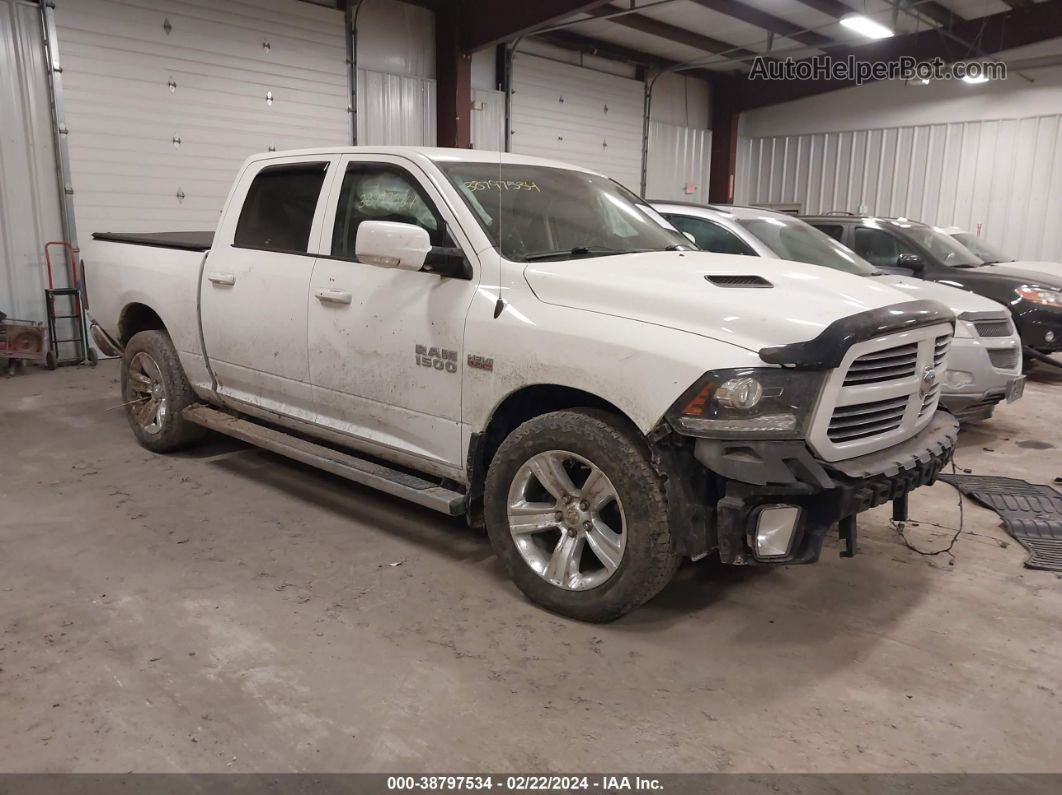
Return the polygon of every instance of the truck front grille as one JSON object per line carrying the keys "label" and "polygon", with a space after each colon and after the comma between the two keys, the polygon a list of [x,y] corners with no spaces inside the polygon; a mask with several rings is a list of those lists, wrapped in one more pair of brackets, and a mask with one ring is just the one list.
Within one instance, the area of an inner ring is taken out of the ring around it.
{"label": "truck front grille", "polygon": [[864,438],[893,430],[901,425],[909,400],[902,396],[897,398],[838,407],[831,418],[827,435],[832,442],[841,442]]}
{"label": "truck front grille", "polygon": [[918,347],[916,343],[910,344],[863,355],[856,359],[849,368],[844,381],[845,386],[857,384],[882,382],[914,375],[917,362]]}
{"label": "truck front grille", "polygon": [[936,338],[934,350],[934,367],[939,367],[944,361],[951,344],[952,335],[950,334],[940,336]]}
{"label": "truck front grille", "polygon": [[1016,368],[1020,362],[1021,354],[1020,349],[1014,348],[1012,349],[989,349],[988,353],[990,361],[993,367],[1006,370],[1012,370]]}
{"label": "truck front grille", "polygon": [[949,325],[940,324],[886,335],[853,345],[838,368],[828,378],[811,426],[809,442],[818,455],[828,461],[838,461],[882,450],[914,436],[930,422],[939,402],[953,331]]}
{"label": "truck front grille", "polygon": [[934,409],[939,397],[941,387],[939,384],[935,386],[923,397],[919,411],[919,417],[923,417]]}
{"label": "truck front grille", "polygon": [[988,338],[1009,337],[1012,333],[1011,321],[1006,318],[975,321],[973,324],[979,336]]}

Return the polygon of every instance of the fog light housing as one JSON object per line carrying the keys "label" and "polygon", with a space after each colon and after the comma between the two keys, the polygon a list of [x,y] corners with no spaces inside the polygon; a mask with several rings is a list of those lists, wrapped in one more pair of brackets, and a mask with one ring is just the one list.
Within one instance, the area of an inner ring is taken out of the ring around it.
{"label": "fog light housing", "polygon": [[946,388],[953,389],[959,389],[974,383],[975,379],[972,373],[966,371],[952,370],[947,370],[944,377],[944,384]]}
{"label": "fog light housing", "polygon": [[767,560],[788,557],[791,553],[796,538],[803,510],[798,506],[779,504],[758,506],[750,518],[750,544],[757,559]]}
{"label": "fog light housing", "polygon": [[1051,331],[1047,331],[1045,334],[1045,342],[1051,343],[1055,341],[1056,337],[1055,332]]}

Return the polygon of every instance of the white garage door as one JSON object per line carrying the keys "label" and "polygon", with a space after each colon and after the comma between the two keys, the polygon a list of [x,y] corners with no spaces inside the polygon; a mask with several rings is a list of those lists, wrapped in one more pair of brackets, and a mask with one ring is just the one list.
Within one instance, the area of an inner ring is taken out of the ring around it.
{"label": "white garage door", "polygon": [[350,141],[343,12],[290,0],[56,0],[57,37],[62,65],[78,235],[85,241],[95,230],[213,229],[239,163],[251,153],[303,147],[346,144]]}
{"label": "white garage door", "polygon": [[641,82],[531,55],[517,54],[513,67],[512,125],[512,151],[570,162],[604,173],[637,193],[640,187],[644,92]]}

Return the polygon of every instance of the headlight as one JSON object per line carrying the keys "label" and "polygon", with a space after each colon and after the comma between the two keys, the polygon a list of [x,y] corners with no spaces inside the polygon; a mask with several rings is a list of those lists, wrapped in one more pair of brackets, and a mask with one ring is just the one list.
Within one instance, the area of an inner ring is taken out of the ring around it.
{"label": "headlight", "polygon": [[802,438],[826,377],[824,371],[802,371],[779,368],[741,368],[707,372],[667,412],[667,420],[678,433],[713,438]]}
{"label": "headlight", "polygon": [[1043,289],[1026,286],[1023,286],[1015,289],[1016,294],[1023,299],[1032,303],[1062,308],[1062,292],[1054,290]]}

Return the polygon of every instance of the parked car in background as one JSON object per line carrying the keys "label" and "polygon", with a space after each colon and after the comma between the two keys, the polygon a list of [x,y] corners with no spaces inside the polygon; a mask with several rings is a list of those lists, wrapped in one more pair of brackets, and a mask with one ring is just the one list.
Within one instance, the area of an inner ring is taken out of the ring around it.
{"label": "parked car in background", "polygon": [[1010,255],[999,250],[973,234],[957,226],[937,227],[938,230],[950,236],[973,253],[988,266],[993,266],[996,271],[1004,273],[1015,271],[1025,272],[1030,270],[1056,276],[1062,276],[1062,263],[1045,261],[1020,261]]}
{"label": "parked car in background", "polygon": [[809,223],[855,251],[877,268],[887,273],[906,275],[965,289],[1008,306],[1025,349],[1026,362],[1062,350],[1062,276],[1008,266],[1006,270],[991,266],[952,237],[925,224],[903,218],[882,218],[835,214],[803,218]]}
{"label": "parked car in background", "polygon": [[640,198],[599,173],[538,158],[471,150],[400,147],[349,147],[256,155],[239,172],[214,234],[96,234],[84,252],[97,343],[123,355],[121,382],[129,425],[143,447],[165,453],[194,443],[207,427],[433,509],[485,525],[494,549],[525,595],[552,610],[584,620],[613,620],[646,601],[667,585],[682,557],[699,558],[715,551],[727,565],[814,563],[829,529],[839,526],[848,554],[855,552],[855,516],[934,480],[953,452],[959,423],[937,407],[956,318],[938,301],[916,300],[884,283],[814,266],[694,251],[688,240]]}
{"label": "parked car in background", "polygon": [[1021,374],[1021,345],[1007,309],[995,302],[961,289],[904,276],[885,274],[836,240],[794,216],[759,208],[656,201],[652,205],[679,229],[691,237],[704,250],[775,258],[807,263],[872,278],[905,292],[915,299],[934,299],[946,304],[959,318],[944,380],[941,404],[962,421],[988,420],[998,402],[1018,400],[1023,392],[1025,378]]}

